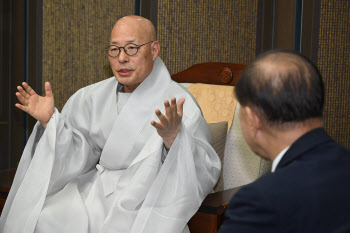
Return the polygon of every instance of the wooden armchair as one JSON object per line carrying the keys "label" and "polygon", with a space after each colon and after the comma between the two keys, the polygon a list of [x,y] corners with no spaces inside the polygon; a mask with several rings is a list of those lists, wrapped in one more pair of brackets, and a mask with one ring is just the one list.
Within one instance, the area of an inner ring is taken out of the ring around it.
{"label": "wooden armchair", "polygon": [[[229,202],[235,193],[244,185],[253,181],[270,170],[271,164],[263,160],[252,152],[246,143],[241,132],[238,111],[240,106],[238,102],[232,110],[238,114],[234,114],[232,122],[229,122],[229,128],[226,140],[223,158],[219,154],[222,164],[222,173],[218,183],[223,183],[223,186],[218,190],[216,186],[216,192],[208,195],[197,212],[188,223],[191,233],[213,233],[217,232],[224,219],[224,213]],[[235,86],[241,73],[246,65],[231,63],[222,63],[213,62],[197,64],[181,72],[172,75],[172,79],[184,85],[193,94],[189,85],[195,83],[212,84],[214,88],[219,88],[222,86]],[[209,109],[204,109],[194,93],[194,95],[202,109],[204,116],[209,124],[209,128],[212,119],[207,119],[205,111]],[[224,104],[229,102],[225,98],[221,98]],[[215,103],[215,107],[222,104]],[[235,92],[232,87],[231,92]],[[220,92],[214,92],[220,95]]]}
{"label": "wooden armchair", "polygon": [[209,63],[202,63],[194,65],[185,70],[172,75],[173,80],[179,83],[200,83],[220,85],[235,86],[241,73],[246,66],[247,65],[232,63],[227,63],[211,62]]}

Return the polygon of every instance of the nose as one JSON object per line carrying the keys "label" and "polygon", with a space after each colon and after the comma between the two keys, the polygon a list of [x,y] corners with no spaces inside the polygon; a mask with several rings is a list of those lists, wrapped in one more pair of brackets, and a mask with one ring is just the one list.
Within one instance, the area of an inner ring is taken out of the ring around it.
{"label": "nose", "polygon": [[122,63],[126,63],[128,61],[129,57],[125,52],[126,51],[122,48],[121,47],[120,52],[118,58],[119,62]]}

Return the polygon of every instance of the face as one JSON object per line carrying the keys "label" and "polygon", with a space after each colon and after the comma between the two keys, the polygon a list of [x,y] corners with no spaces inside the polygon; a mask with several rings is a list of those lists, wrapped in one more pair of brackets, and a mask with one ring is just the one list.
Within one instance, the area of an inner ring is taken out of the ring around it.
{"label": "face", "polygon": [[[132,92],[146,79],[153,69],[153,64],[159,53],[159,47],[158,42],[155,42],[145,45],[139,48],[137,54],[132,56],[127,55],[122,48],[117,58],[108,56],[108,57],[113,73],[118,81],[119,82],[124,85],[124,92]],[[152,41],[152,37],[147,27],[148,25],[143,23],[142,20],[123,18],[117,22],[112,31],[110,44],[113,44],[122,47],[129,43],[133,43],[139,45]]]}

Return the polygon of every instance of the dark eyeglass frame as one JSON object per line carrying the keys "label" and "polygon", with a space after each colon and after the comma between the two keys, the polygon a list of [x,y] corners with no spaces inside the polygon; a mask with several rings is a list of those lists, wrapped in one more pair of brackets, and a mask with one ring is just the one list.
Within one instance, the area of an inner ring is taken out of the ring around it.
{"label": "dark eyeglass frame", "polygon": [[[152,43],[155,41],[151,41],[140,45],[137,45],[133,43],[129,43],[122,47],[120,47],[116,45],[110,45],[105,48],[106,53],[107,51],[108,56],[113,57],[114,57],[114,58],[119,56],[120,54],[121,49],[123,49],[126,55],[127,54],[129,56],[133,56],[137,54],[139,50],[139,48],[150,43]],[[137,49],[136,53],[131,55],[127,53],[126,49],[124,48],[129,45],[135,45],[135,46]],[[118,55],[114,56],[110,55],[109,52],[110,51],[109,48],[112,47],[112,46],[117,48],[119,50]]]}

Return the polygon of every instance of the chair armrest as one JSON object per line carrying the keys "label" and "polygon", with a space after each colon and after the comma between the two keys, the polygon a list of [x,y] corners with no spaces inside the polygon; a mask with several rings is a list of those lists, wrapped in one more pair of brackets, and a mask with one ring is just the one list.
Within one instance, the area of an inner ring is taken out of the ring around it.
{"label": "chair armrest", "polygon": [[242,186],[234,188],[209,194],[204,200],[198,211],[196,213],[190,220],[188,224],[191,233],[216,233],[219,229],[223,221],[224,217],[224,213],[231,199],[234,195]]}
{"label": "chair armrest", "polygon": [[239,186],[239,187],[234,188],[209,194],[204,200],[198,211],[199,212],[218,215],[223,214],[227,207],[230,201],[236,192],[243,186]]}

